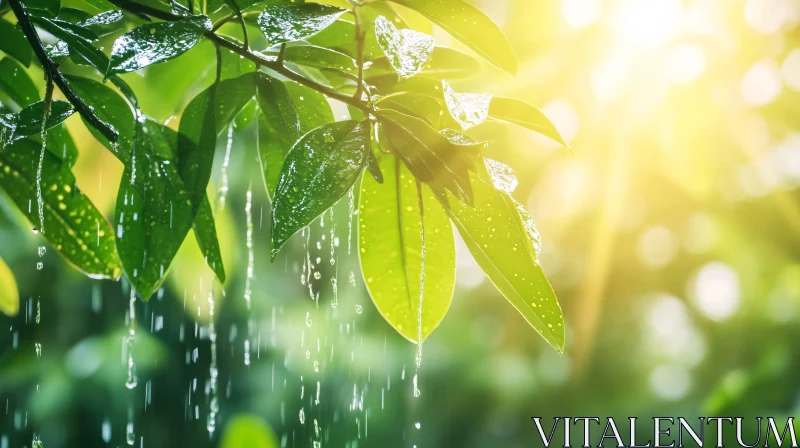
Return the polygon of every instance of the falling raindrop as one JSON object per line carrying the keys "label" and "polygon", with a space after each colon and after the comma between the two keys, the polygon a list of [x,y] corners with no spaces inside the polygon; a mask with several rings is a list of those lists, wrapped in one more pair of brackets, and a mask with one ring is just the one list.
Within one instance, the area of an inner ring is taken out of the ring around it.
{"label": "falling raindrop", "polygon": [[[125,385],[129,389],[134,389],[137,385],[136,371],[133,352],[136,328],[135,315],[135,303],[136,297],[135,290],[131,285],[129,307],[129,333],[126,339],[127,361],[127,377]],[[132,423],[128,424],[132,432]]]}
{"label": "falling raindrop", "polygon": [[218,190],[217,199],[218,210],[222,211],[225,207],[227,194],[229,188],[228,169],[233,139],[233,126],[229,124],[227,135],[226,149],[221,170],[220,186]]}

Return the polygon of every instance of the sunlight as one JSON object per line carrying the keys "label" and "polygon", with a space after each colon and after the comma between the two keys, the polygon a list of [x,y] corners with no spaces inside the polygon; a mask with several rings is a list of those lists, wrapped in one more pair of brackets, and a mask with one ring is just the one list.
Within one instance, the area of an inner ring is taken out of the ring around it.
{"label": "sunlight", "polygon": [[641,50],[650,49],[668,43],[677,33],[681,25],[682,7],[680,0],[628,0],[616,11],[613,22],[617,40],[617,44],[621,47],[633,50]]}

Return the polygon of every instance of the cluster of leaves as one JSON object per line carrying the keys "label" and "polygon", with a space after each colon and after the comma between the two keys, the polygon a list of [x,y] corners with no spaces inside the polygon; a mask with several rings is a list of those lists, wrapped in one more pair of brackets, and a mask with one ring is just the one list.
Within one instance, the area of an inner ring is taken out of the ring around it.
{"label": "cluster of leaves", "polygon": [[[60,0],[5,0],[0,13],[16,19],[16,25],[0,17],[0,49],[8,56],[0,61],[0,90],[8,101],[0,118],[4,133],[0,155],[0,186],[57,251],[84,273],[94,277],[116,278],[124,274],[145,301],[160,287],[183,240],[192,228],[202,253],[222,283],[226,278],[207,190],[218,136],[236,120],[258,127],[258,152],[272,206],[272,258],[291,237],[360,185],[359,251],[364,281],[379,311],[398,332],[413,342],[423,341],[443,319],[453,297],[455,271],[453,224],[484,271],[503,294],[550,344],[563,351],[563,317],[556,297],[537,262],[539,238],[530,216],[511,195],[516,183],[512,170],[501,163],[484,158],[487,145],[464,133],[490,119],[519,125],[564,143],[553,125],[539,110],[519,100],[454,91],[446,81],[471,75],[480,67],[471,55],[436,45],[432,37],[409,28],[400,13],[408,7],[454,36],[478,55],[512,75],[517,71],[515,56],[501,31],[481,12],[461,0],[378,0],[336,6],[283,0],[208,0],[199,5],[170,0],[86,0],[85,9],[62,7]],[[204,39],[214,43],[217,57],[215,81],[187,103],[176,131],[151,119],[140,109],[134,91],[118,76],[178,57]],[[79,152],[63,121],[77,111],[92,134],[125,165],[111,225],[77,188],[70,169]],[[49,87],[54,83],[69,102],[42,98],[25,68],[35,61],[43,68]],[[62,74],[65,61],[95,69],[94,78]],[[336,122],[326,98],[348,105],[350,119]],[[96,43],[112,33],[117,35],[108,57]]]}

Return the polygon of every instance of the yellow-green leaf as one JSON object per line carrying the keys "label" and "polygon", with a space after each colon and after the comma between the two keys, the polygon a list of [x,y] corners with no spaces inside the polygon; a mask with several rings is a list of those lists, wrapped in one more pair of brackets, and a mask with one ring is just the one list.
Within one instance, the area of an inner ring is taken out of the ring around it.
{"label": "yellow-green leaf", "polygon": [[423,271],[420,201],[417,181],[405,165],[396,156],[386,156],[380,165],[384,178],[383,184],[379,184],[372,176],[363,175],[359,214],[359,250],[362,271],[369,293],[382,316],[403,336],[413,342],[418,342],[420,330],[419,319],[420,300],[422,301],[421,334],[423,341],[443,320],[451,304],[455,279],[455,250],[451,224],[447,215],[429,186],[420,183],[425,227],[424,292],[420,298],[421,275]]}
{"label": "yellow-green leaf", "polygon": [[223,448],[277,448],[279,445],[276,437],[273,431],[260,417],[250,414],[236,414],[228,422],[223,433],[220,446]]}
{"label": "yellow-green leaf", "polygon": [[0,312],[9,316],[15,316],[19,310],[19,294],[16,282],[12,272],[2,258],[0,258]]}
{"label": "yellow-green leaf", "polygon": [[[477,174],[470,173],[474,196],[474,207],[469,207],[448,193],[448,210],[451,218],[476,261],[500,291],[534,328],[555,348],[563,352],[565,338],[562,312],[554,292],[538,263],[534,243],[513,199],[508,192],[497,189],[485,165],[478,163]],[[505,179],[497,179],[498,184],[502,184]]]}

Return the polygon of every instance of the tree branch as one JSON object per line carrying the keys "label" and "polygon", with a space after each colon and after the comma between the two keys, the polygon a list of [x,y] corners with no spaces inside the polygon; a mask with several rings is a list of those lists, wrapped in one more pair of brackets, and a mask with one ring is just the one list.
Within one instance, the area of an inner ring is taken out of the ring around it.
{"label": "tree branch", "polygon": [[19,0],[7,0],[17,19],[18,23],[38,58],[48,78],[56,84],[67,99],[90,125],[96,129],[107,139],[114,144],[118,139],[119,133],[113,126],[101,120],[70,86],[58,67],[49,57],[25,7]]}
{"label": "tree branch", "polygon": [[[368,113],[373,112],[372,108],[358,98],[342,93],[306,78],[290,70],[277,60],[269,59],[260,54],[252,52],[247,47],[242,47],[219,36],[212,31],[206,31],[203,35],[214,43],[244,57],[289,79],[319,92],[330,98],[348,104]],[[123,9],[136,13],[145,14],[164,21],[177,21],[183,19],[183,17],[155,8],[128,0],[109,0],[114,4]]]}

